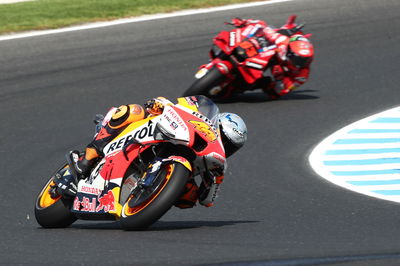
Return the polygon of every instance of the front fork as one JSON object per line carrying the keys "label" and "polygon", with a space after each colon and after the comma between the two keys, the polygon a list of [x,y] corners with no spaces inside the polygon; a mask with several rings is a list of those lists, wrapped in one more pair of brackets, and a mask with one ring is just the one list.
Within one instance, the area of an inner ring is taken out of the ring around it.
{"label": "front fork", "polygon": [[162,165],[168,163],[173,162],[181,164],[191,172],[192,172],[192,168],[191,164],[188,160],[183,157],[179,156],[168,156],[170,157],[164,159],[162,158],[156,158],[154,161],[144,174],[143,176],[146,176],[146,178],[142,180],[139,181],[138,185],[145,187],[149,187],[152,186],[156,176]]}

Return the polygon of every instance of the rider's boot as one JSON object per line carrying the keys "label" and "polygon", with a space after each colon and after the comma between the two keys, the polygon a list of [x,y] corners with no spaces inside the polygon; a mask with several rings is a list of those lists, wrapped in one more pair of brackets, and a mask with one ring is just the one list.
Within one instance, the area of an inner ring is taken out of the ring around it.
{"label": "rider's boot", "polygon": [[71,164],[70,165],[73,169],[69,175],[62,176],[58,174],[54,177],[54,181],[56,185],[56,190],[57,194],[67,198],[75,196],[77,191],[77,184],[79,180],[88,176],[96,160],[99,156],[95,148],[87,147],[84,155],[81,157],[79,151],[71,151],[69,155]]}
{"label": "rider's boot", "polygon": [[72,153],[73,161],[73,165],[75,169],[76,173],[82,177],[87,177],[90,173],[95,162],[100,156],[96,148],[88,146],[85,151],[85,153],[83,156],[79,156],[79,152],[73,151]]}

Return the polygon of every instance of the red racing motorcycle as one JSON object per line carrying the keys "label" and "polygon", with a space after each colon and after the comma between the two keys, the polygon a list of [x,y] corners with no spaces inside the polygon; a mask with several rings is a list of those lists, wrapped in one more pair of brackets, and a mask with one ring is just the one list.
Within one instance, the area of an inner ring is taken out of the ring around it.
{"label": "red racing motorcycle", "polygon": [[[67,227],[78,219],[93,220],[119,220],[122,228],[126,230],[144,229],[154,223],[172,207],[183,191],[188,179],[203,171],[210,169],[212,165],[225,163],[225,152],[221,141],[218,118],[219,108],[206,96],[178,97],[178,103],[165,106],[162,114],[157,116],[150,116],[140,121],[132,123],[103,149],[104,156],[93,169],[88,177],[77,182],[77,192],[74,198],[62,197],[57,194],[54,180],[57,176],[76,175],[69,155],[67,161],[48,181],[37,198],[35,206],[35,216],[37,221],[42,227],[49,228]],[[202,174],[204,184],[212,184],[216,180],[205,180],[211,176]]]}
{"label": "red racing motorcycle", "polygon": [[[233,93],[265,87],[269,79],[264,78],[267,71],[275,64],[275,56],[277,52],[277,46],[265,40],[261,48],[257,50],[255,42],[261,42],[257,37],[266,25],[263,21],[255,20],[243,20],[235,17],[231,22],[226,24],[233,25],[235,28],[229,31],[221,31],[213,40],[213,45],[209,53],[211,59],[210,63],[201,66],[195,75],[196,81],[184,92],[183,96],[196,95],[203,95],[215,99],[225,98]],[[296,15],[292,15],[288,19],[285,25],[278,29],[273,30],[288,37],[298,33],[302,34],[301,30],[304,24],[299,25],[295,24]]]}

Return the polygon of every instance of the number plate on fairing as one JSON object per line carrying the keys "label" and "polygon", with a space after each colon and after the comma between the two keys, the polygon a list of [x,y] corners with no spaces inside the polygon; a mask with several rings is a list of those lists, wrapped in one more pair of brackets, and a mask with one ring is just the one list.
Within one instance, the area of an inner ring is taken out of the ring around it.
{"label": "number plate on fairing", "polygon": [[195,78],[198,79],[199,79],[206,75],[208,71],[209,70],[205,68],[201,68],[200,71],[199,69],[195,75]]}

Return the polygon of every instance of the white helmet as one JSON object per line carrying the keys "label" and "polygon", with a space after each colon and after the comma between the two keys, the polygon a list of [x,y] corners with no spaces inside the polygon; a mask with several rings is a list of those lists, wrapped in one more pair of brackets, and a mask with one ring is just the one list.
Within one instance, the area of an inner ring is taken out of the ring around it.
{"label": "white helmet", "polygon": [[243,146],[247,139],[247,128],[242,118],[237,115],[233,113],[219,113],[219,118],[221,133],[221,137],[225,152],[226,157],[229,157]]}

